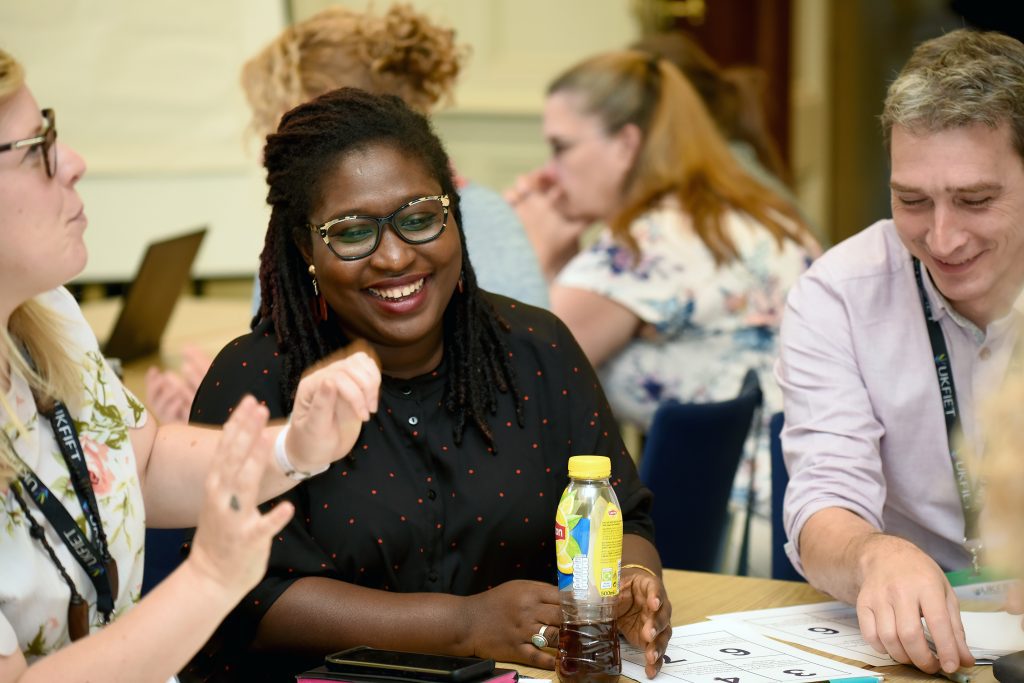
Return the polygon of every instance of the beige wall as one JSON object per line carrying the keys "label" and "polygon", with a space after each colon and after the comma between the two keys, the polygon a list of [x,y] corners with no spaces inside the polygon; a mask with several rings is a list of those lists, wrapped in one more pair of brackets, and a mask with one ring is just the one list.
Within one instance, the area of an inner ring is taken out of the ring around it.
{"label": "beige wall", "polygon": [[[30,2],[0,2],[0,43],[27,65],[30,84],[42,104],[56,107],[61,138],[83,153],[91,168],[80,186],[90,220],[90,262],[81,280],[126,280],[133,272],[147,242],[204,223],[212,228],[194,271],[199,277],[246,276],[254,272],[267,218],[264,186],[255,151],[243,144],[242,132],[248,116],[238,82],[240,65],[284,26],[286,6],[282,0],[174,0],[172,13],[166,5],[125,0],[34,0]],[[640,33],[629,0],[414,0],[413,4],[456,29],[460,40],[470,45],[473,53],[457,89],[454,105],[436,116],[438,128],[462,174],[499,190],[548,157],[539,129],[545,85],[562,69],[591,53],[625,46]],[[798,195],[811,219],[828,227],[831,179],[828,35],[830,4],[821,0],[794,0],[793,161]],[[323,0],[292,0],[292,16],[300,20],[328,4]],[[341,3],[363,9],[363,0]]]}

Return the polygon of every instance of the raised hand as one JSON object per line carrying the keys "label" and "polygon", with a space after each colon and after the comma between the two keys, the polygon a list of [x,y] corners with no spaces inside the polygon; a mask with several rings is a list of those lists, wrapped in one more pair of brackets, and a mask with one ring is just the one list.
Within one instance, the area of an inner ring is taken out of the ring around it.
{"label": "raised hand", "polygon": [[[348,454],[359,435],[362,425],[377,410],[381,376],[380,369],[369,348],[363,345],[366,350],[353,351],[353,346],[327,359],[300,380],[290,420],[290,427],[285,446],[290,460],[298,470],[310,472],[316,471]],[[339,360],[332,360],[339,355],[344,356]]]}
{"label": "raised hand", "polygon": [[272,540],[293,515],[293,506],[287,502],[280,502],[268,513],[262,515],[257,506],[259,484],[270,457],[268,449],[258,447],[261,433],[267,422],[268,411],[248,395],[238,405],[225,425],[205,483],[205,500],[200,513],[192,550],[186,562],[202,575],[219,585],[225,593],[239,600],[258,583],[265,573]]}
{"label": "raised hand", "polygon": [[672,632],[670,624],[672,608],[664,586],[660,579],[642,570],[634,570],[627,574],[628,569],[623,571],[618,602],[616,606],[616,624],[619,632],[634,646],[645,650],[645,674],[652,679],[662,667],[662,659]]}
{"label": "raised hand", "polygon": [[557,586],[535,581],[515,580],[506,582],[488,591],[465,598],[469,603],[469,621],[467,637],[471,640],[474,655],[500,661],[515,662],[550,670],[555,668],[555,656],[551,651],[538,648],[531,641],[531,637],[539,632],[542,625],[546,625],[545,634],[550,647],[557,646],[557,634],[562,616]]}

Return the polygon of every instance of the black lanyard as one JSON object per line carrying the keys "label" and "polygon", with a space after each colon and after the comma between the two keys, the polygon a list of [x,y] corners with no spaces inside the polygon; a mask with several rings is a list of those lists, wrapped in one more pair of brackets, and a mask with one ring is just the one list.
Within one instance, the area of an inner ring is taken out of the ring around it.
{"label": "black lanyard", "polygon": [[924,287],[920,261],[914,257],[913,262],[915,278],[922,305],[935,364],[943,412],[945,417],[948,449],[965,522],[964,545],[971,554],[975,570],[979,569],[978,552],[981,548],[977,526],[981,506],[975,488],[971,485],[967,465],[963,460],[956,445],[962,433],[962,428],[950,357],[940,324],[932,316],[931,306]]}
{"label": "black lanyard", "polygon": [[117,590],[117,568],[110,555],[97,504],[78,435],[70,415],[62,402],[56,402],[52,411],[48,416],[57,442],[68,469],[71,481],[91,532],[92,540],[88,539],[60,501],[26,464],[19,478],[25,491],[43,514],[92,581],[97,593],[97,608],[102,614],[105,621],[109,621],[114,605],[114,595]]}

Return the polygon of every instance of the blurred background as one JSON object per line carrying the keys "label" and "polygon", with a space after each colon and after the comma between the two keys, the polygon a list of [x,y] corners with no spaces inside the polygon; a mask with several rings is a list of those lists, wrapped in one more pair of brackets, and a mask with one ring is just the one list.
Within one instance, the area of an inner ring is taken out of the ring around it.
{"label": "blurred background", "polygon": [[[411,4],[457,30],[458,38],[473,50],[453,101],[435,120],[461,173],[499,190],[548,157],[539,122],[544,90],[552,76],[588,54],[623,47],[649,32],[668,29],[689,32],[721,65],[756,67],[771,130],[788,165],[792,187],[804,212],[833,244],[889,213],[886,160],[877,119],[886,86],[916,43],[951,29],[970,24],[1020,34],[997,2],[932,0],[411,0]],[[90,265],[76,281],[79,295],[91,285],[111,292],[131,277],[147,242],[200,225],[211,228],[193,272],[200,289],[234,284],[247,296],[268,216],[259,159],[259,142],[244,135],[248,115],[239,83],[240,65],[288,24],[336,3],[364,10],[365,0],[338,3],[316,0],[176,0],[172,3],[70,0],[3,1],[0,5],[0,43],[27,66],[30,84],[41,105],[57,109],[61,139],[82,152],[90,168],[80,187],[89,217]]]}

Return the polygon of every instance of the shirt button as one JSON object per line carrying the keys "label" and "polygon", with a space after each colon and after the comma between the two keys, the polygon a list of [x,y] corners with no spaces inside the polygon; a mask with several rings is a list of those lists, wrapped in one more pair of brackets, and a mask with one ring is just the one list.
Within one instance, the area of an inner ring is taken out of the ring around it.
{"label": "shirt button", "polygon": [[431,570],[428,574],[427,578],[431,582],[437,582],[439,578],[439,576],[437,572],[433,570]]}
{"label": "shirt button", "polygon": [[400,390],[402,394],[407,396],[412,394],[412,388],[408,386],[403,386]]}
{"label": "shirt button", "polygon": [[427,493],[428,498],[431,500],[435,500],[437,496],[436,491],[432,489],[429,489]]}
{"label": "shirt button", "polygon": [[418,417],[414,416],[411,417],[407,419],[409,424],[414,426],[418,424]]}
{"label": "shirt button", "polygon": [[979,356],[981,360],[988,360],[991,355],[991,351],[989,347],[984,347],[979,351]]}

